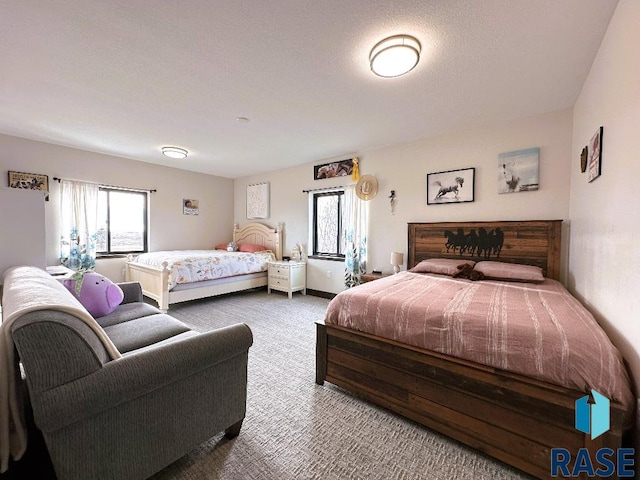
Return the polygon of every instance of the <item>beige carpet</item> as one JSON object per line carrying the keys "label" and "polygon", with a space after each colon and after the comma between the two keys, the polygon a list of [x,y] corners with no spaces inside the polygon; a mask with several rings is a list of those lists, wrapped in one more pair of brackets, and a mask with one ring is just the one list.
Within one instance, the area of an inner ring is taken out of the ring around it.
{"label": "beige carpet", "polygon": [[169,313],[201,332],[239,322],[246,322],[254,333],[254,343],[249,352],[247,414],[239,436],[230,442],[220,434],[154,476],[154,480],[237,479],[242,480],[333,479],[526,479],[530,477],[401,417],[379,408],[327,383],[323,386],[315,385],[315,321],[322,320],[328,300],[296,293],[291,301],[283,293],[259,290],[170,306]]}

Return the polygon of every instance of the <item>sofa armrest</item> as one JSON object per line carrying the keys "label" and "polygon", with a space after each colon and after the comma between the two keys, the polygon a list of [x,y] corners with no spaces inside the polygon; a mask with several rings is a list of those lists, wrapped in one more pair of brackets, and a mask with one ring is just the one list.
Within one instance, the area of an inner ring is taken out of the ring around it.
{"label": "sofa armrest", "polygon": [[138,302],[143,302],[144,300],[141,286],[139,282],[122,282],[117,284],[122,290],[124,294],[124,298],[121,304],[131,303]]}
{"label": "sofa armrest", "polygon": [[237,324],[167,344],[157,348],[152,348],[108,362],[99,370],[91,374],[42,393],[38,403],[42,407],[34,412],[37,426],[44,431],[52,431],[122,404],[179,381],[193,374],[238,357],[236,361],[243,361],[253,341],[252,332],[246,324]]}

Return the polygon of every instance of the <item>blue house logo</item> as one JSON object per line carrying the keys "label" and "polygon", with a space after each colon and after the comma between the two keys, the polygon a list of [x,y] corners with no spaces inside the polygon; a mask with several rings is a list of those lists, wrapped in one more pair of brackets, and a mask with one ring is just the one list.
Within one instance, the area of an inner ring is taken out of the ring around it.
{"label": "blue house logo", "polygon": [[610,400],[595,390],[591,390],[591,396],[587,395],[576,400],[575,405],[575,428],[583,433],[590,434],[592,440],[605,433],[610,429]]}
{"label": "blue house logo", "polygon": [[[634,448],[621,448],[615,449],[604,447],[597,450],[594,455],[588,448],[584,447],[578,449],[573,459],[571,450],[564,448],[551,448],[551,477],[578,478],[607,478],[613,476],[619,478],[634,477]],[[592,440],[609,431],[610,427],[610,400],[595,390],[591,390],[591,395],[586,395],[575,401],[575,428],[579,431],[590,436]]]}

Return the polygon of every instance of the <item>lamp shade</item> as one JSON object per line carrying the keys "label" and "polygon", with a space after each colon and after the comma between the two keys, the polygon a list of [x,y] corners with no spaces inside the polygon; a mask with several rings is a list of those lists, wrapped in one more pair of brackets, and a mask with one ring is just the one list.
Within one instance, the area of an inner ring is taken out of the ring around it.
{"label": "lamp shade", "polygon": [[402,252],[392,252],[391,255],[390,262],[394,267],[394,273],[398,273],[400,271],[400,267],[403,263],[403,259],[404,255]]}
{"label": "lamp shade", "polygon": [[383,77],[396,77],[409,72],[416,66],[420,58],[421,48],[420,42],[414,37],[407,35],[396,35],[385,39],[376,44],[371,51],[369,56],[371,70],[377,75]]}

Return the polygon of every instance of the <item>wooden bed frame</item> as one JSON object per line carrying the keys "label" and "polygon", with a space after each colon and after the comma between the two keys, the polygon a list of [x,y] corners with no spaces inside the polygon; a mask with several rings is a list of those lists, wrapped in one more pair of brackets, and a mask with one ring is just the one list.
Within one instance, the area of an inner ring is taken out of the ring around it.
{"label": "wooden bed frame", "polygon": [[[267,286],[267,277],[251,277],[247,278],[243,276],[231,277],[234,281],[175,291],[169,291],[168,287],[170,272],[165,261],[162,269],[141,265],[134,262],[131,255],[126,262],[126,281],[136,281],[141,284],[144,295],[156,301],[160,309],[165,313],[168,309],[170,304],[219,295],[263,286]],[[274,229],[259,223],[253,222],[240,228],[238,224],[234,224],[233,239],[236,243],[249,243],[263,245],[273,251],[277,260],[282,260],[282,224],[278,224],[278,228]]]}
{"label": "wooden bed frame", "polygon": [[[519,375],[337,326],[317,322],[316,383],[321,385],[328,381],[379,405],[457,440],[538,478],[551,478],[550,463],[550,449],[555,447],[568,449],[574,459],[579,448],[587,448],[595,462],[595,451],[602,447],[617,448],[621,446],[626,414],[620,403],[611,402],[611,429],[594,440],[574,428],[575,401],[586,393],[550,384]],[[447,252],[445,230],[469,235],[471,229],[483,228],[488,232],[500,228],[505,235],[500,257],[491,249],[488,259],[540,265],[550,278],[559,278],[561,220],[527,222],[410,223],[408,228],[409,252],[408,269],[425,258],[442,257],[460,258],[459,250]],[[479,257],[464,251],[461,258],[484,259],[485,251]]]}

